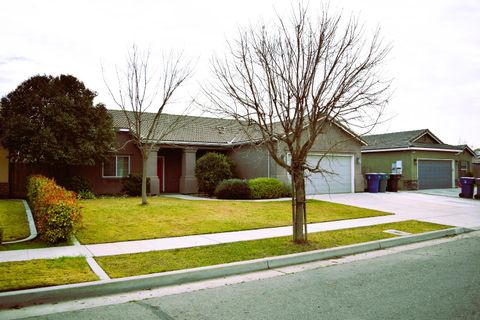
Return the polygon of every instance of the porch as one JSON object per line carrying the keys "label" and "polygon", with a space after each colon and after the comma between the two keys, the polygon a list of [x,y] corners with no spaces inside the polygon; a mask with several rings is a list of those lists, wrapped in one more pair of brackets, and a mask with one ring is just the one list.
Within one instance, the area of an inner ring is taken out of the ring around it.
{"label": "porch", "polygon": [[226,154],[230,153],[228,149],[187,147],[178,147],[162,146],[157,149],[152,151],[148,158],[147,165],[147,175],[150,180],[150,194],[171,193],[176,193],[189,194],[198,193],[198,186],[195,174],[196,160],[208,152],[217,152]]}

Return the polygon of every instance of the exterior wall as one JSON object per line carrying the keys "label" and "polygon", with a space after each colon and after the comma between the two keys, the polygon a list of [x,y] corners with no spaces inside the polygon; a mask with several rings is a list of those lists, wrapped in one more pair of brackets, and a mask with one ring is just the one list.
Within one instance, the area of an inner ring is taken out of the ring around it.
{"label": "exterior wall", "polygon": [[[355,192],[364,192],[364,179],[362,174],[361,159],[361,143],[356,139],[335,125],[326,127],[323,133],[318,136],[310,151],[310,153],[349,155],[354,155],[354,166],[355,174],[354,178],[355,186]],[[288,174],[285,169],[279,166],[272,161],[271,170],[272,176],[273,176],[285,182],[288,182]],[[279,146],[279,157],[287,158],[288,151],[285,147]]]}
{"label": "exterior wall", "polygon": [[391,173],[391,166],[393,162],[401,160],[402,162],[402,177],[399,182],[398,186],[400,190],[416,189],[416,174],[413,173],[413,160],[412,153],[408,151],[399,151],[395,152],[367,153],[362,153],[362,170],[363,174],[371,172],[376,173]]}
{"label": "exterior wall", "polygon": [[391,165],[395,160],[403,160],[403,170],[402,177],[399,183],[399,190],[410,190],[418,188],[417,181],[418,181],[417,170],[418,166],[417,161],[422,159],[453,160],[455,161],[455,167],[454,171],[455,183],[458,184],[459,174],[459,161],[469,161],[469,166],[468,170],[472,171],[472,162],[473,158],[471,154],[465,151],[460,154],[457,154],[452,152],[430,151],[422,151],[414,150],[410,151],[385,152],[371,153],[362,153],[362,169],[364,173],[369,172],[382,172],[391,173]]}
{"label": "exterior wall", "polygon": [[[93,184],[93,192],[96,194],[116,194],[121,192],[123,188],[122,178],[103,178],[103,163],[100,162],[93,166],[82,166],[78,167],[76,172],[72,172],[72,175],[81,175],[88,179]],[[139,149],[132,143],[125,144],[130,139],[128,133],[124,132],[118,132],[117,135],[118,146],[124,146],[124,147],[114,154],[119,155],[125,155],[130,156],[130,173],[135,174],[142,174],[142,158]]]}
{"label": "exterior wall", "polygon": [[472,173],[473,173],[475,178],[480,178],[480,162],[479,162],[472,164]]}
{"label": "exterior wall", "polygon": [[8,151],[0,146],[0,196],[8,196],[9,194],[9,168]]}
{"label": "exterior wall", "polygon": [[259,177],[270,177],[272,173],[268,171],[274,161],[271,158],[268,151],[265,147],[248,145],[236,148],[231,151],[229,155],[235,164],[235,174],[238,178],[245,179],[249,179]]}

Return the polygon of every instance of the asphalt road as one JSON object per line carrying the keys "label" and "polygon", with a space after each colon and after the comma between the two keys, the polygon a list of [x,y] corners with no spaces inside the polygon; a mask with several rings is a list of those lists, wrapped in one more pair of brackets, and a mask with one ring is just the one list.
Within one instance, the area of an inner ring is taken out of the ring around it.
{"label": "asphalt road", "polygon": [[216,288],[146,300],[52,315],[36,319],[190,319],[392,319],[480,319],[480,232],[475,232],[462,239],[442,244],[366,260],[301,272],[278,277]]}

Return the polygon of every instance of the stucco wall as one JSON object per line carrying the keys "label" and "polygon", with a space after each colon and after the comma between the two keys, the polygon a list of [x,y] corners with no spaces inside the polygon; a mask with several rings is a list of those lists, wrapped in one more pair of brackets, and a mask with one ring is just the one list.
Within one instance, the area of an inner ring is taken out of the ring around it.
{"label": "stucco wall", "polygon": [[369,153],[362,153],[362,168],[363,172],[382,172],[391,173],[391,163],[397,160],[403,160],[403,169],[402,178],[399,184],[399,189],[414,189],[417,182],[417,161],[423,159],[451,160],[455,161],[454,177],[457,181],[459,177],[458,170],[459,161],[468,161],[470,165],[469,171],[472,171],[472,154],[465,152],[458,154],[452,152],[424,151],[413,150],[411,151],[387,152]]}
{"label": "stucco wall", "polygon": [[267,149],[263,147],[251,145],[249,146],[244,146],[233,149],[230,153],[230,158],[234,161],[235,165],[235,173],[239,178],[244,179],[249,179],[259,177],[266,177],[271,176],[271,171],[269,174],[269,167],[271,168],[273,161],[270,156]]}
{"label": "stucco wall", "polygon": [[362,153],[362,171],[364,174],[369,172],[380,173],[390,173],[392,163],[398,161],[402,161],[403,170],[402,173],[402,178],[399,182],[399,189],[409,189],[406,185],[406,181],[415,180],[412,169],[413,163],[412,152],[393,152],[371,153]]}
{"label": "stucco wall", "polygon": [[[121,192],[123,187],[122,178],[104,178],[102,175],[102,162],[98,162],[95,166],[84,166],[78,167],[77,172],[73,175],[81,175],[88,179],[93,184],[93,192],[97,194],[115,194]],[[125,144],[130,138],[128,133],[122,132],[117,132],[117,138],[118,146],[125,146],[115,154],[120,155],[130,156],[130,172],[133,174],[141,174],[142,170],[142,160],[141,155],[137,147],[132,143]]]}

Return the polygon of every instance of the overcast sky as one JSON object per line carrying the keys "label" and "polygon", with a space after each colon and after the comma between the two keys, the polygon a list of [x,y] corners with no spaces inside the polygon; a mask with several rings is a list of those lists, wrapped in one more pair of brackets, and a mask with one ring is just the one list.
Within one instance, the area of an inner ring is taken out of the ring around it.
{"label": "overcast sky", "polygon": [[[105,102],[109,108],[115,107],[107,93],[102,76],[101,65],[105,66],[109,77],[114,66],[123,62],[128,48],[135,42],[140,48],[150,48],[153,61],[159,60],[163,52],[181,51],[196,61],[196,72],[188,84],[189,92],[196,92],[198,84],[210,79],[209,64],[213,53],[222,54],[226,46],[226,39],[234,39],[238,28],[262,20],[267,21],[275,17],[274,9],[280,14],[287,13],[295,2],[285,0],[199,1],[118,1],[101,0],[93,1],[37,1],[1,1],[0,8],[0,95],[4,96],[23,81],[36,74],[73,74],[98,94],[97,102]],[[387,111],[392,120],[378,127],[375,132],[380,133],[428,128],[443,141],[450,144],[467,144],[473,147],[480,147],[480,0],[425,1],[338,0],[331,2],[331,7],[359,15],[370,30],[380,25],[384,39],[392,43],[393,48],[387,62],[387,73],[394,79],[393,86],[395,90]],[[310,1],[309,6],[313,16],[320,9],[319,1]],[[181,108],[180,102],[175,108]]]}

